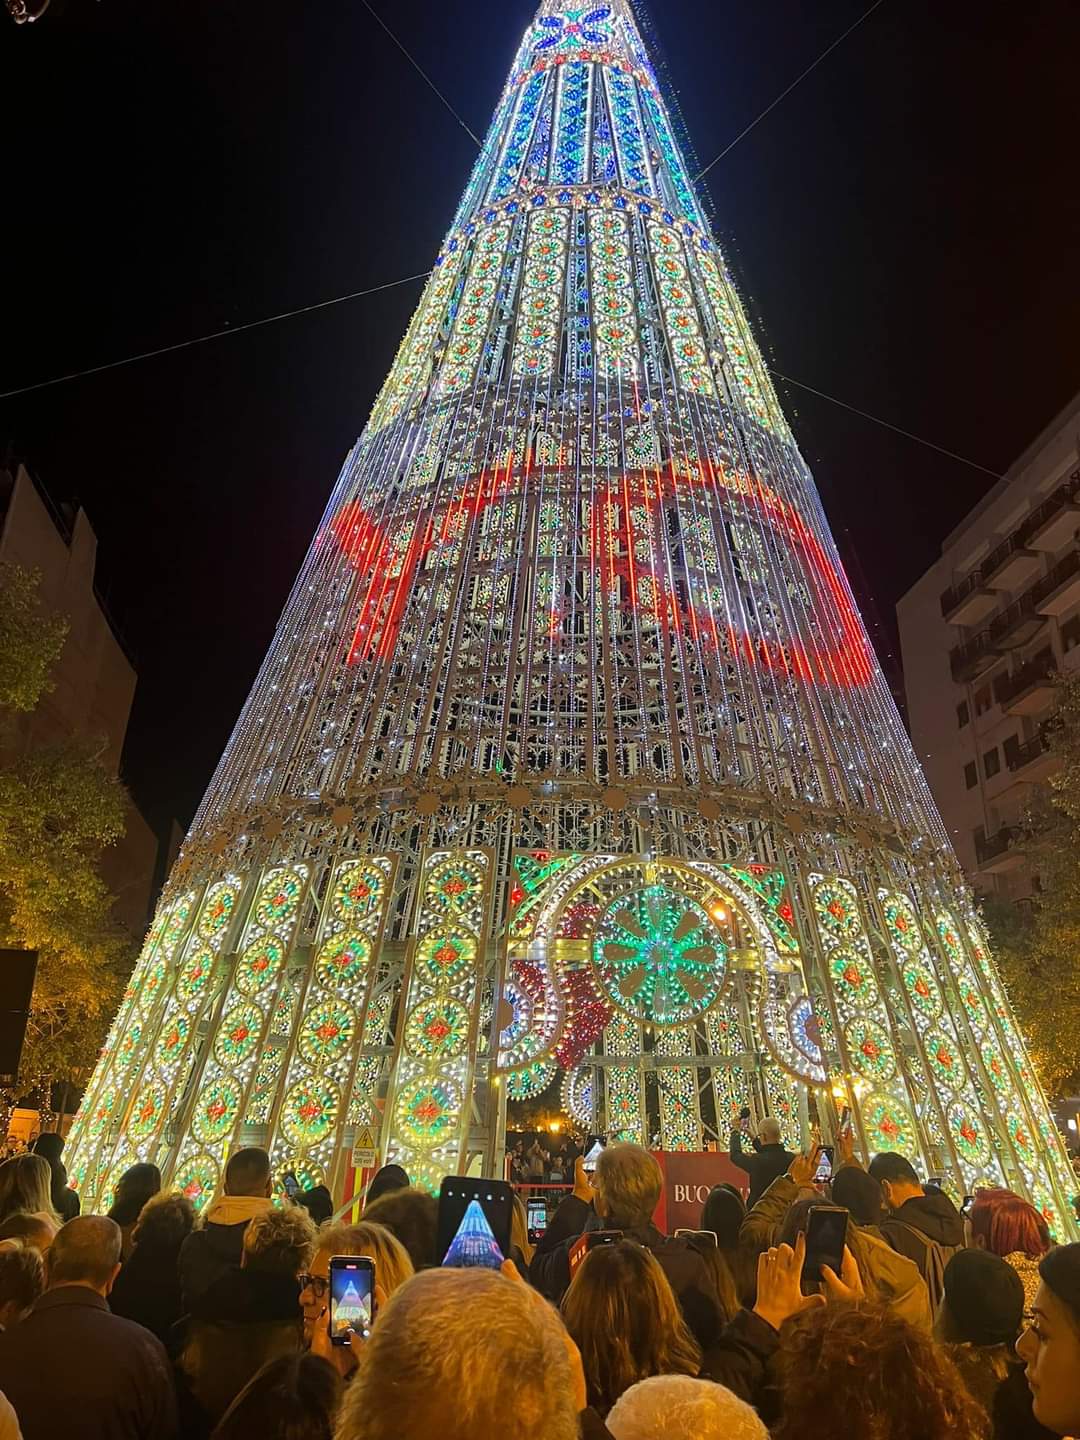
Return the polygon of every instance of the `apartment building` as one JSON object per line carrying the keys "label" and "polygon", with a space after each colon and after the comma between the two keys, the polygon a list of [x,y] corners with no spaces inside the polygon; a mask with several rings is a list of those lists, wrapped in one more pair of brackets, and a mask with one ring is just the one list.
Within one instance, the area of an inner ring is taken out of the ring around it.
{"label": "apartment building", "polygon": [[1034,787],[1045,784],[1055,766],[1045,744],[1045,724],[1053,704],[1052,675],[1080,669],[1080,394],[1053,421],[943,543],[941,556],[899,602],[897,609],[911,737],[960,860],[977,889],[1020,899],[1031,892],[1032,878],[1016,829],[1029,805]]}

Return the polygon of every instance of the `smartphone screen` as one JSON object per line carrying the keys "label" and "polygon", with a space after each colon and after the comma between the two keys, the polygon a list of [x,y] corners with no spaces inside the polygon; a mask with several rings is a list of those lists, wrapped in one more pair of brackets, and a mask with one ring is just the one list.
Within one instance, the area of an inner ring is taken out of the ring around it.
{"label": "smartphone screen", "polygon": [[547,1228],[548,1216],[547,1201],[543,1198],[532,1197],[526,1201],[527,1228],[529,1244],[537,1245]]}
{"label": "smartphone screen", "polygon": [[438,1218],[438,1252],[442,1257],[441,1265],[457,1268],[479,1266],[497,1270],[509,1255],[513,1197],[512,1187],[505,1181],[450,1176],[444,1179],[440,1190]]}
{"label": "smartphone screen", "polygon": [[290,1171],[285,1173],[282,1180],[284,1190],[290,1200],[295,1200],[300,1192],[300,1188],[299,1183],[294,1173]]}
{"label": "smartphone screen", "polygon": [[829,1206],[812,1206],[809,1212],[806,1236],[806,1256],[803,1274],[805,1279],[815,1283],[821,1280],[821,1266],[828,1265],[838,1276],[841,1269],[849,1219],[847,1210],[841,1207]]}
{"label": "smartphone screen", "polygon": [[588,1135],[583,1160],[583,1168],[589,1173],[595,1172],[598,1158],[606,1146],[606,1137],[601,1135]]}
{"label": "smartphone screen", "polygon": [[328,1330],[331,1343],[338,1345],[349,1345],[352,1330],[364,1336],[369,1334],[374,1314],[375,1261],[371,1258],[362,1256],[332,1256],[329,1265],[329,1313]]}
{"label": "smartphone screen", "polygon": [[830,1181],[832,1177],[833,1157],[833,1146],[819,1146],[818,1161],[814,1176],[814,1183],[819,1184]]}

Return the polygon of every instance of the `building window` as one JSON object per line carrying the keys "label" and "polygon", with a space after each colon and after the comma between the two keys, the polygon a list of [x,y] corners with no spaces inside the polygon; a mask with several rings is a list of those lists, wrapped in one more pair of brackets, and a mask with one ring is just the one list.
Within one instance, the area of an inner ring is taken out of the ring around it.
{"label": "building window", "polygon": [[975,762],[973,761],[965,765],[964,771],[966,786],[969,790],[975,787],[977,783],[977,771]]}
{"label": "building window", "polygon": [[1062,626],[1060,634],[1063,651],[1067,653],[1078,644],[1080,644],[1080,615],[1073,617]]}
{"label": "building window", "polygon": [[983,688],[976,692],[974,697],[976,717],[980,717],[990,710],[992,703],[992,692],[990,684],[983,687]]}
{"label": "building window", "polygon": [[969,707],[967,701],[963,701],[956,708],[958,728],[962,728],[968,724],[970,719]]}
{"label": "building window", "polygon": [[989,779],[998,773],[1000,769],[1000,756],[997,747],[994,748],[984,753],[983,758],[983,768],[985,778]]}

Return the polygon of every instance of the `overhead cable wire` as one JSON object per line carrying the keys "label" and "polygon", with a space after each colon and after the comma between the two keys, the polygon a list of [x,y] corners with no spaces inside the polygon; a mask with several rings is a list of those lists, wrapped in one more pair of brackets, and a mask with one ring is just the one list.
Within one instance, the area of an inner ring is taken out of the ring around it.
{"label": "overhead cable wire", "polygon": [[364,7],[372,16],[444,105],[464,131],[468,134],[478,148],[481,148],[482,142],[452,105],[415,58],[367,0],[360,0]]}
{"label": "overhead cable wire", "polygon": [[885,1],[875,0],[867,9],[809,65],[716,156],[692,178],[695,182],[701,179],[765,118],[851,34]]}
{"label": "overhead cable wire", "polygon": [[1003,478],[1000,472],[994,470],[916,434],[813,387],[787,376],[772,368],[771,373],[774,377],[827,401],[922,445],[934,450],[947,457],[981,471],[997,479]]}
{"label": "overhead cable wire", "polygon": [[0,400],[13,397],[174,352],[210,341],[323,309],[351,300],[367,296],[429,277],[427,271],[339,296],[235,326],[231,326],[196,337],[27,385],[0,393]]}

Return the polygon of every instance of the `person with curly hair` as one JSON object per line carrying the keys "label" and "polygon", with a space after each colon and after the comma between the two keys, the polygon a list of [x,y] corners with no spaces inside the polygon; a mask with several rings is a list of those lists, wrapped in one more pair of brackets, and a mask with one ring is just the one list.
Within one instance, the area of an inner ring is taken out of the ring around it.
{"label": "person with curly hair", "polygon": [[169,1348],[174,1326],[184,1312],[178,1269],[179,1251],[194,1225],[195,1213],[191,1201],[179,1191],[158,1193],[145,1202],[133,1227],[131,1256],[123,1264],[110,1296],[112,1311],[145,1326]]}
{"label": "person with curly hair", "polygon": [[856,1302],[819,1304],[794,1315],[784,1325],[774,1363],[782,1419],[772,1433],[775,1440],[803,1440],[810,1425],[816,1440],[841,1440],[850,1435],[869,1440],[984,1440],[989,1431],[986,1414],[970,1395],[953,1363],[925,1331],[910,1324],[883,1305]]}
{"label": "person with curly hair", "polygon": [[601,1416],[606,1414],[625,1391],[638,1382],[655,1375],[698,1375],[702,1354],[681,1313],[667,1277],[654,1256],[641,1245],[625,1241],[592,1249],[577,1269],[560,1307],[568,1332],[581,1351],[589,1404]]}

